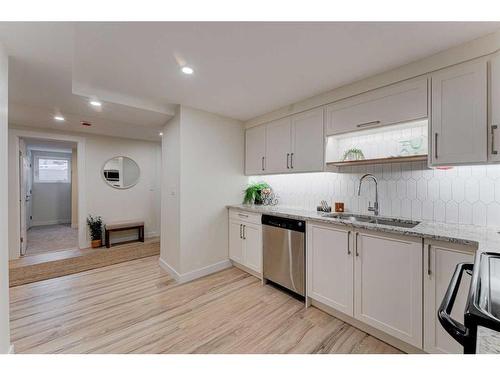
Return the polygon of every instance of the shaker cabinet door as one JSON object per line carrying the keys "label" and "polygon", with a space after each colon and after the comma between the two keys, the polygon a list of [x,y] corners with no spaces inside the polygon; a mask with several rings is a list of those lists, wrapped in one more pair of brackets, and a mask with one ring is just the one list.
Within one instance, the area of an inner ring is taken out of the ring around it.
{"label": "shaker cabinet door", "polygon": [[[459,354],[463,353],[463,347],[448,334],[441,325],[437,317],[437,311],[444,297],[457,264],[464,262],[473,262],[473,253],[461,252],[446,247],[427,244],[424,249],[424,350],[429,353],[442,353]],[[470,282],[470,276],[465,272],[452,310],[452,317],[463,324],[464,315],[464,311],[467,299]]]}
{"label": "shaker cabinet door", "polygon": [[488,158],[490,162],[500,162],[500,54],[490,59],[489,66],[489,108],[488,133]]}
{"label": "shaker cabinet door", "polygon": [[256,175],[265,173],[266,140],[266,126],[261,125],[246,130],[245,137],[245,175]]}
{"label": "shaker cabinet door", "polygon": [[229,223],[229,258],[241,264],[245,263],[244,262],[243,243],[242,233],[243,229],[243,224],[240,222],[231,220]]}
{"label": "shaker cabinet door", "polygon": [[402,82],[354,96],[331,104],[326,107],[326,134],[331,135],[351,132],[361,130],[365,128],[382,126],[422,119],[428,117],[428,109],[427,78],[422,78]]}
{"label": "shaker cabinet door", "polygon": [[431,145],[431,165],[449,165],[487,162],[487,63],[483,61],[463,64],[442,70],[432,76]]}
{"label": "shaker cabinet door", "polygon": [[262,226],[260,225],[244,224],[243,230],[244,242],[244,265],[251,269],[260,274],[262,273]]}
{"label": "shaker cabinet door", "polygon": [[294,172],[304,172],[323,171],[324,167],[324,160],[325,144],[323,116],[324,111],[323,107],[304,112],[292,117],[292,147],[290,159],[290,169]]}
{"label": "shaker cabinet door", "polygon": [[266,155],[266,167],[265,173],[284,173],[291,172],[290,166],[291,148],[291,121],[290,117],[289,117],[268,123],[266,127],[267,150]]}
{"label": "shaker cabinet door", "polygon": [[394,238],[368,233],[358,232],[355,237],[355,306],[354,317],[361,321],[412,345],[422,349],[422,242],[407,241],[403,238]]}
{"label": "shaker cabinet door", "polygon": [[337,310],[351,316],[353,315],[353,268],[352,231],[331,226],[312,224],[308,224],[307,231],[307,284],[308,296]]}

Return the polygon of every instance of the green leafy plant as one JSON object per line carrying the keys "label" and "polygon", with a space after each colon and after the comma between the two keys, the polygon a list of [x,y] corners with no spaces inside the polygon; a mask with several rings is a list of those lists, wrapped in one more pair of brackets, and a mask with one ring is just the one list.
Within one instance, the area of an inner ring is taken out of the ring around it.
{"label": "green leafy plant", "polygon": [[87,219],[87,224],[89,228],[92,240],[101,240],[102,238],[102,219],[99,215],[94,217],[90,214]]}
{"label": "green leafy plant", "polygon": [[345,152],[342,158],[342,161],[351,160],[362,160],[366,158],[360,148],[351,148],[346,151]]}
{"label": "green leafy plant", "polygon": [[259,182],[257,183],[253,183],[249,185],[248,186],[245,190],[244,193],[244,198],[243,203],[246,204],[262,204],[261,192],[265,189],[270,189],[270,187],[267,183],[263,182]]}

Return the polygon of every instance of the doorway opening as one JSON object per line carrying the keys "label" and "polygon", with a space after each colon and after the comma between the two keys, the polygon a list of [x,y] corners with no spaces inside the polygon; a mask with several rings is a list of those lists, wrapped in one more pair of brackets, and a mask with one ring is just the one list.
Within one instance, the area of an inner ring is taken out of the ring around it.
{"label": "doorway opening", "polygon": [[78,248],[78,187],[77,146],[76,142],[31,138],[19,138],[20,226],[20,254],[24,256]]}

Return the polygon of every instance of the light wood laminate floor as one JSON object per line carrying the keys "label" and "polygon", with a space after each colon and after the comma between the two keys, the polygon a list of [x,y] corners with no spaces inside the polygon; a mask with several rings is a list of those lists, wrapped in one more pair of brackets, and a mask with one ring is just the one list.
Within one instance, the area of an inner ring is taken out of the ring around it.
{"label": "light wood laminate floor", "polygon": [[231,268],[192,282],[179,285],[158,266],[158,256],[118,264],[80,273],[11,288],[11,334],[16,353],[399,353],[397,349],[313,307],[305,309],[303,303],[268,285],[263,286],[258,279],[236,268]]}

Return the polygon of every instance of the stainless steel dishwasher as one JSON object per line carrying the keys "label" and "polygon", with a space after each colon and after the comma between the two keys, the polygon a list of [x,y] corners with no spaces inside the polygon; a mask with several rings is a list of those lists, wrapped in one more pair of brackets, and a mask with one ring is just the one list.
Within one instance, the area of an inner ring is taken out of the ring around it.
{"label": "stainless steel dishwasher", "polygon": [[264,280],[269,280],[302,296],[305,296],[305,221],[296,220],[266,215],[262,215],[263,241],[263,274]]}

